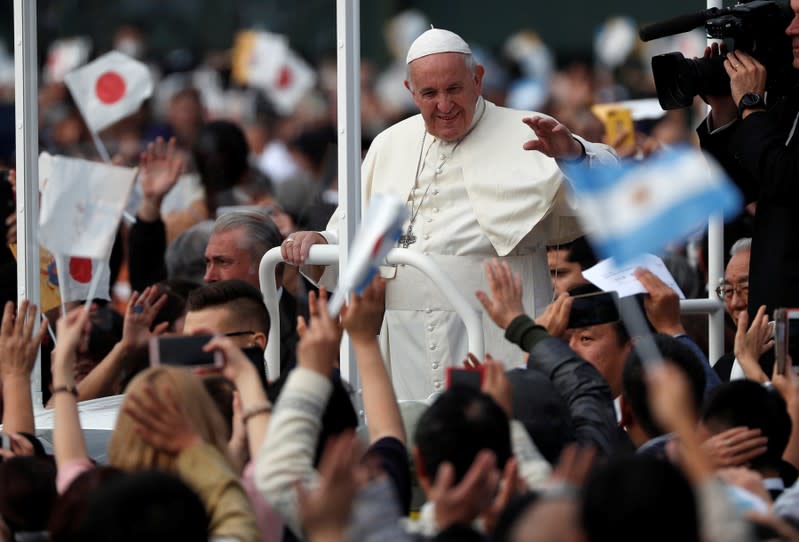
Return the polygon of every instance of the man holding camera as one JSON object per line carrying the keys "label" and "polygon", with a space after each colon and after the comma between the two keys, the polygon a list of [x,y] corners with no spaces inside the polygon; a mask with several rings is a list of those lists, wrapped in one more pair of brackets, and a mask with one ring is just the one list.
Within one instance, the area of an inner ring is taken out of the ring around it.
{"label": "man holding camera", "polygon": [[[717,158],[734,179],[748,201],[757,203],[751,252],[748,310],[751,318],[761,305],[766,305],[769,315],[778,307],[799,307],[799,238],[795,235],[799,227],[799,136],[795,134],[799,117],[799,89],[795,85],[783,96],[766,96],[767,70],[760,62],[745,52],[738,50],[727,53],[724,68],[730,79],[730,94],[725,96],[708,96],[707,100],[712,109],[706,121],[698,129],[701,145]],[[791,38],[794,69],[799,69],[799,0],[790,0],[794,17],[784,32]],[[706,50],[706,58],[725,53],[715,44]]]}

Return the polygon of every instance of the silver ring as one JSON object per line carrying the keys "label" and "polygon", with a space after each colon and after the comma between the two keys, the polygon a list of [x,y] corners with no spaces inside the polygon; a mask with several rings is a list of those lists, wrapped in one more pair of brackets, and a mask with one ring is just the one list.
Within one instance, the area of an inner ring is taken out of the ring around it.
{"label": "silver ring", "polygon": [[289,243],[294,243],[294,238],[290,237],[286,239],[287,244],[288,243],[291,242]]}

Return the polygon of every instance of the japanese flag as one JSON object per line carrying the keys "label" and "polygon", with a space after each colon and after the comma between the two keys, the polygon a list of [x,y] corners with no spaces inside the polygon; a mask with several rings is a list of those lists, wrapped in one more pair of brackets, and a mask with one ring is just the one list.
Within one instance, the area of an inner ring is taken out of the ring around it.
{"label": "japanese flag", "polygon": [[137,111],[144,100],[152,94],[153,84],[149,70],[145,65],[117,51],[112,51],[81,68],[72,71],[65,76],[64,80],[90,129],[96,133],[119,120]]}
{"label": "japanese flag", "polygon": [[137,170],[42,153],[39,160],[41,199],[39,236],[41,244],[53,254],[103,260],[108,258],[124,206],[132,187]]}
{"label": "japanese flag", "polygon": [[290,49],[284,36],[266,32],[245,31],[237,35],[233,56],[233,78],[239,83],[261,89],[280,113],[286,115],[291,114],[305,95],[316,83],[316,73],[298,54]]}

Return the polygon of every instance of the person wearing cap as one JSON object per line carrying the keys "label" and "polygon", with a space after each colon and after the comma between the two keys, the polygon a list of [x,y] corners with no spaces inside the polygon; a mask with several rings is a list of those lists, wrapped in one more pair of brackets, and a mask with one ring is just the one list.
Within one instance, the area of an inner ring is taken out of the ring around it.
{"label": "person wearing cap", "polygon": [[[549,116],[497,107],[481,97],[484,68],[475,62],[468,44],[458,35],[443,29],[430,29],[417,38],[408,51],[406,87],[421,113],[394,125],[375,137],[362,166],[362,200],[366,206],[374,194],[390,194],[407,202],[410,214],[398,246],[430,256],[468,298],[474,291],[485,288],[481,264],[487,258],[500,257],[523,277],[528,295],[525,304],[531,313],[540,313],[552,297],[545,245],[577,238],[580,229],[564,203],[563,176],[556,159],[606,162],[616,159],[609,147],[586,142]],[[450,304],[425,275],[410,267],[400,266],[380,271],[388,281],[385,318],[381,339],[398,399],[421,399],[443,389],[446,368],[458,364],[467,352],[466,330]],[[326,232],[296,232],[282,244],[282,255],[290,264],[303,265],[312,244],[337,243],[336,226],[341,218],[339,209],[332,217]],[[484,315],[483,330],[487,350],[510,366],[522,363],[523,352],[503,339],[502,332]],[[335,287],[338,269],[304,266],[303,273],[329,287]]]}

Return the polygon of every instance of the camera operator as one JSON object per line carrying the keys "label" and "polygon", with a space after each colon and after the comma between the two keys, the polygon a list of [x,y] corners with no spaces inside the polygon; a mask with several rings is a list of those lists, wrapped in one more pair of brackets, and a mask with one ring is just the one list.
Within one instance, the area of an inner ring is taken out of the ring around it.
{"label": "camera operator", "polygon": [[[748,310],[751,319],[760,305],[766,305],[769,315],[776,307],[799,307],[799,173],[799,137],[795,134],[799,117],[799,87],[794,86],[782,96],[765,96],[767,69],[757,60],[745,52],[738,50],[727,53],[723,65],[730,79],[730,94],[723,96],[707,96],[706,100],[712,108],[707,120],[697,129],[702,147],[718,159],[742,191],[747,201],[757,204],[750,261]],[[791,38],[794,69],[799,69],[799,0],[791,0],[793,18],[784,32]],[[724,55],[724,49],[715,44],[704,53],[706,57]]]}

